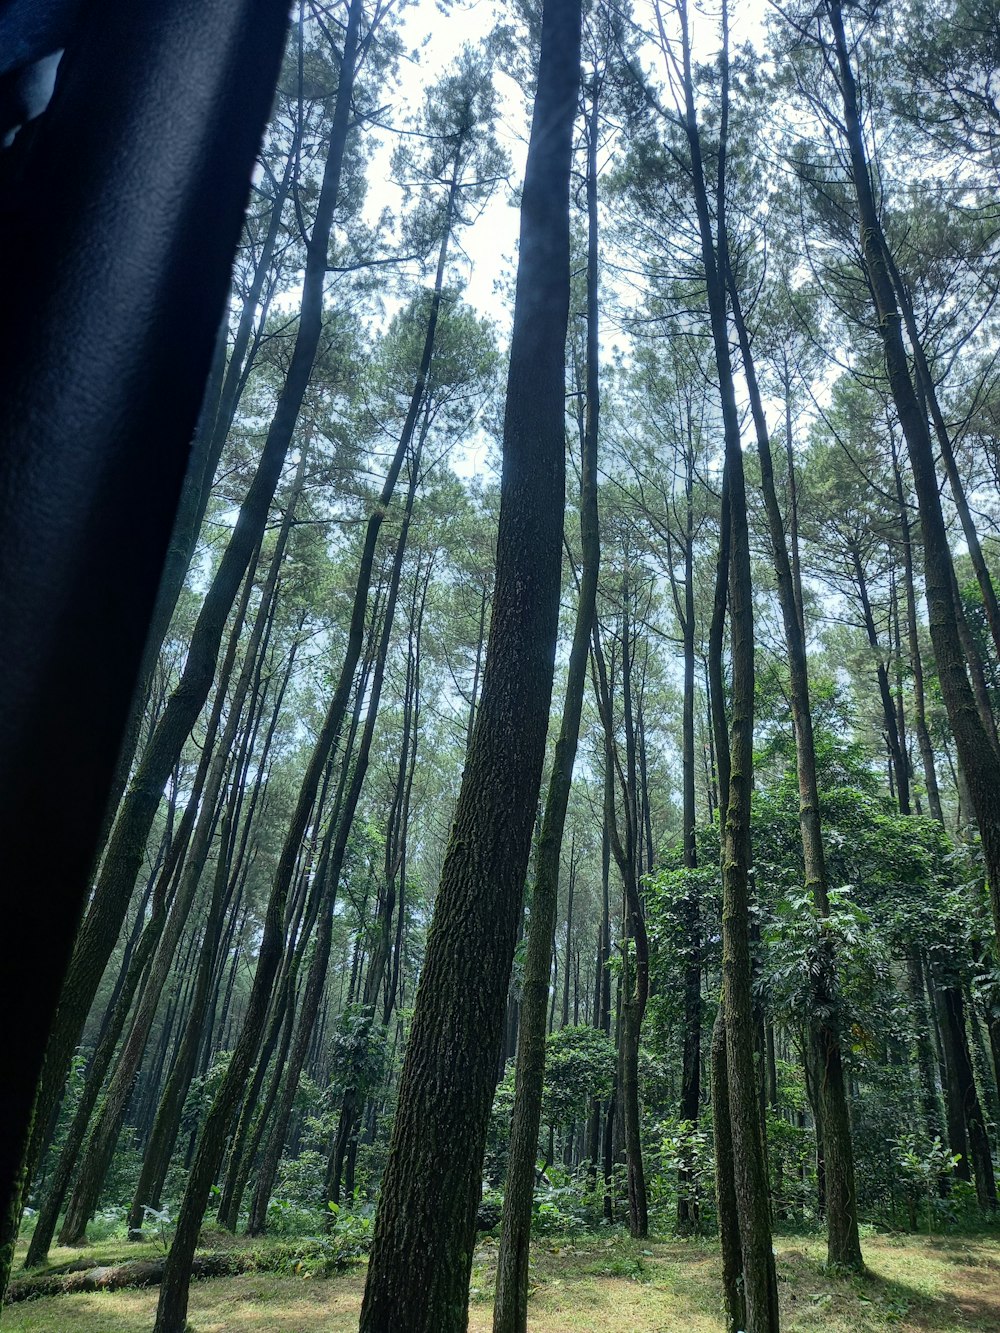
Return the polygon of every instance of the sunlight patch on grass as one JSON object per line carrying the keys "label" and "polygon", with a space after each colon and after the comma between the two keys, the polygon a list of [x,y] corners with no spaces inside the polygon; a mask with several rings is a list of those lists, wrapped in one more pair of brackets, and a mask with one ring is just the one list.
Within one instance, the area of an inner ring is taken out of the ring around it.
{"label": "sunlight patch on grass", "polygon": [[[825,1241],[819,1236],[784,1236],[776,1241],[783,1333],[997,1333],[1000,1328],[1000,1242],[992,1236],[942,1238],[879,1236],[865,1238],[864,1249],[870,1272],[864,1279],[825,1272]],[[617,1235],[564,1241],[549,1237],[533,1246],[531,1265],[530,1333],[659,1333],[680,1328],[685,1333],[717,1333],[722,1324],[717,1249],[699,1240],[652,1240],[639,1242]],[[363,1290],[362,1269],[328,1279],[262,1272],[192,1284],[189,1318],[196,1333],[355,1333]],[[53,1297],[11,1306],[3,1315],[5,1333],[149,1333],[158,1295],[153,1289]],[[490,1332],[497,1242],[490,1240],[478,1247],[473,1270],[469,1333]],[[86,1253],[106,1262],[123,1256],[120,1241],[117,1250],[104,1243]]]}

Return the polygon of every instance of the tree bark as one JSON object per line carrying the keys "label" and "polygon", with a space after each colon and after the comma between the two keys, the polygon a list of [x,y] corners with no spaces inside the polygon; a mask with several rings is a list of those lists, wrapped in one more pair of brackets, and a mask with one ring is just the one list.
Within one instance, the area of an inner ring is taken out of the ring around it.
{"label": "tree bark", "polygon": [[[757,379],[749,333],[743,315],[740,294],[731,266],[727,266],[733,320],[738,334],[756,434],[763,495],[781,609],[789,672],[799,800],[799,818],[805,886],[822,921],[830,916],[829,890],[824,848],[808,672],[805,631],[776,490],[769,433]],[[813,976],[815,1015],[810,1021],[810,1040],[814,1043],[817,1067],[821,1072],[817,1106],[822,1117],[827,1171],[828,1264],[860,1272],[864,1269],[859,1235],[850,1116],[845,1087],[837,1005],[837,962],[831,937],[824,932],[817,948]],[[907,757],[901,746],[900,787],[907,778]]]}
{"label": "tree bark", "polygon": [[497,1071],[503,1014],[541,776],[557,634],[564,490],[565,341],[569,299],[569,171],[579,76],[580,0],[544,0],[539,73],[522,201],[520,250],[506,407],[496,588],[480,704],[431,926],[399,1091],[360,1323],[363,1333],[458,1333],[466,1328],[468,1292],[485,1136]]}
{"label": "tree bark", "polygon": [[[550,777],[538,847],[525,958],[510,1144],[498,1254],[493,1333],[526,1333],[530,1226],[545,1066],[545,1017],[552,933],[556,918],[561,851],[581,722],[589,648],[595,615],[600,552],[597,476],[599,420],[599,336],[597,195],[597,148],[599,93],[595,78],[588,121],[587,197],[588,211],[586,414],[584,427],[580,510],[582,567],[561,724]],[[570,932],[574,865],[571,869],[563,1024],[568,1018]]]}

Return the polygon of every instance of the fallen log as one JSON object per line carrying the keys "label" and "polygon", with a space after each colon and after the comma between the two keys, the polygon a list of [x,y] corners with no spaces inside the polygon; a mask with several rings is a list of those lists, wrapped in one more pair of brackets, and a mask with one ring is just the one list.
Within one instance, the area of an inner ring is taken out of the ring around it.
{"label": "fallen log", "polygon": [[[5,1305],[40,1297],[70,1293],[154,1286],[161,1282],[166,1260],[165,1255],[156,1259],[134,1260],[111,1265],[97,1265],[90,1261],[79,1261],[11,1282],[6,1292]],[[230,1276],[262,1268],[260,1253],[251,1251],[209,1253],[197,1256],[192,1265],[192,1278]]]}

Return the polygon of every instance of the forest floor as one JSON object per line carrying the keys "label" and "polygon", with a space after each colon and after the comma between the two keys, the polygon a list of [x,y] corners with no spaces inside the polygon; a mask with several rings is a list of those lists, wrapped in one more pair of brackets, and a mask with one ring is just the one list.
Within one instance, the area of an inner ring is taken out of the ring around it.
{"label": "forest floor", "polygon": [[[825,1244],[818,1236],[781,1236],[776,1239],[783,1333],[882,1333],[1000,1333],[1000,1237],[992,1235],[928,1237],[895,1235],[870,1236],[863,1242],[870,1275],[863,1279],[835,1276],[824,1271]],[[567,1240],[541,1237],[533,1246],[529,1327],[533,1333],[668,1333],[718,1333],[720,1304],[717,1249],[710,1242],[670,1240],[631,1241],[627,1238],[593,1236]],[[196,1333],[355,1333],[363,1288],[363,1266],[328,1278],[264,1271],[192,1283],[189,1318]],[[3,1312],[2,1329],[11,1333],[149,1333],[156,1305],[156,1289],[59,1295],[12,1305]],[[496,1243],[488,1240],[477,1249],[472,1281],[469,1333],[490,1333]],[[106,1242],[94,1249],[96,1263],[137,1257],[135,1247]],[[87,1251],[52,1251],[52,1263],[81,1258]]]}

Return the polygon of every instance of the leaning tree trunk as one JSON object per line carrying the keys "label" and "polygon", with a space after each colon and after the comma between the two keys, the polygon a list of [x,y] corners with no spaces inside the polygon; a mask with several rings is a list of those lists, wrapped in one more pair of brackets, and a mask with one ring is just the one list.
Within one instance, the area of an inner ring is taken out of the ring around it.
{"label": "leaning tree trunk", "polygon": [[[223,702],[253,584],[253,571],[247,577],[231,633],[221,674],[221,682],[206,729],[201,758],[192,787],[190,800],[157,877],[151,913],[143,928],[137,949],[150,966],[141,974],[130,966],[123,980],[109,1024],[120,1035],[131,1012],[131,1004],[142,980],[141,997],[149,995],[151,979],[158,992],[173,956],[187,914],[180,903],[176,875],[186,856],[206,779],[210,773]],[[86,1152],[81,1156],[81,1148],[88,1135],[89,1115],[99,1096],[114,1050],[108,1048],[102,1036],[88,1075],[82,1100],[49,1188],[28,1251],[31,1264],[41,1263],[47,1254],[59,1213],[74,1173],[78,1177],[74,1196],[79,1202],[75,1209],[71,1200],[60,1238],[62,1244],[80,1244],[114,1148],[114,1140],[97,1155],[92,1149],[95,1136],[92,1128]],[[145,1040],[136,1030],[137,1016],[133,1021],[98,1117],[98,1124],[125,1112]],[[214,816],[214,807],[201,815],[210,822]],[[108,1093],[119,1110],[109,1110]],[[85,1107],[89,1108],[86,1123],[81,1117]],[[151,1022],[148,1003],[145,1010]]]}
{"label": "leaning tree trunk", "polygon": [[544,0],[539,73],[522,201],[520,249],[506,406],[496,587],[481,699],[426,949],[380,1200],[360,1327],[366,1333],[464,1333],[485,1136],[497,1071],[505,1000],[541,778],[558,621],[564,482],[565,341],[569,302],[569,177],[579,76],[580,0]]}
{"label": "leaning tree trunk", "polygon": [[942,694],[979,825],[996,940],[1000,944],[1000,751],[978,710],[968,676],[958,625],[953,562],[942,509],[930,430],[913,385],[902,335],[900,316],[886,258],[888,249],[879,218],[866,153],[855,78],[852,70],[840,0],[825,0],[833,35],[853,182],[859,210],[862,253],[876,311],[890,388],[908,450],[920,515],[930,631]]}
{"label": "leaning tree trunk", "polygon": [[[209,854],[225,776],[232,757],[265,628],[270,621],[280,566],[292,525],[296,505],[304,480],[307,451],[303,449],[267,574],[242,665],[221,736],[212,756],[201,800],[201,806],[170,912],[127,1038],[117,1058],[116,1067],[89,1140],[76,1187],[68,1205],[59,1243],[72,1246],[82,1242],[115,1150],[160,999]],[[230,649],[213,710],[213,723],[217,725],[245,612],[243,605],[231,635]],[[212,904],[217,915],[222,903],[217,901]]]}
{"label": "leaning tree trunk", "polygon": [[[526,1333],[530,1228],[545,1065],[545,1015],[553,934],[557,908],[560,857],[581,721],[590,640],[595,616],[600,549],[597,480],[599,412],[599,375],[597,177],[598,91],[594,87],[588,127],[587,203],[588,209],[586,414],[583,436],[581,523],[582,568],[561,725],[551,773],[538,846],[523,978],[510,1144],[498,1256],[493,1333]],[[567,937],[567,970],[563,1023],[568,1009],[569,945]]]}
{"label": "leaning tree trunk", "polygon": [[194,554],[197,538],[206,511],[214,477],[246,380],[245,362],[261,296],[274,256],[284,204],[290,189],[302,128],[299,124],[288,151],[283,175],[271,204],[268,226],[242,309],[228,363],[225,359],[229,320],[229,309],[220,329],[215,358],[195,434],[174,527],[172,531],[113,783],[100,845],[105,844],[135,756],[144,711],[155,666]]}
{"label": "leaning tree trunk", "polygon": [[[344,708],[338,717],[327,715],[308,767],[278,864],[266,912],[257,966],[242,1029],[227,1072],[206,1121],[183,1200],[161,1290],[156,1322],[156,1333],[183,1333],[186,1321],[189,1272],[203,1216],[224,1145],[232,1113],[253,1063],[275,976],[281,959],[284,911],[298,853],[310,817],[330,749],[338,736]],[[356,68],[362,0],[352,0],[345,40],[330,149],[320,204],[328,205],[329,225],[316,223],[309,247],[302,317],[293,360],[293,368],[306,321],[306,292],[310,293],[310,321],[314,333],[297,400],[287,408],[287,436],[289,440],[321,333],[322,299],[333,207],[337,196],[344,145],[349,127],[350,97]],[[271,431],[284,416],[282,409],[292,377],[290,372]],[[351,630],[360,651],[361,627],[352,623]]]}
{"label": "leaning tree trunk", "polygon": [[365,724],[346,795],[335,815],[337,827],[327,865],[322,870],[325,881],[319,912],[319,928],[297,1020],[297,1028],[283,1072],[282,1086],[276,1109],[268,1119],[268,1135],[250,1213],[248,1235],[260,1234],[265,1230],[267,1209],[279,1166],[290,1117],[325,984],[330,953],[333,913],[349,838],[367,772],[378,711],[413,503],[419,476],[419,449],[411,460],[410,479],[401,529],[393,560],[381,634],[374,667]]}
{"label": "leaning tree trunk", "polygon": [[1000,607],[971,512],[955,456],[950,435],[940,405],[915,318],[910,293],[898,269],[890,249],[886,246],[884,253],[886,264],[901,310],[912,352],[916,374],[916,385],[929,411],[945,470],[983,601],[984,610],[996,653],[1000,658]]}
{"label": "leaning tree trunk", "polygon": [[[222,987],[223,973],[218,955],[226,956],[230,940],[223,940],[223,920],[227,910],[233,915],[232,930],[236,928],[238,907],[234,900],[241,872],[239,868],[252,824],[271,746],[299,644],[298,638],[294,639],[270,713],[270,720],[258,757],[258,772],[238,851],[233,857],[233,845],[242,802],[241,780],[233,783],[220,831],[220,850],[188,1017],[173,1058],[145,1147],[142,1164],[127,1220],[130,1235],[141,1230],[147,1208],[158,1209],[185,1102],[202,1044],[205,1049],[203,1072],[207,1070],[211,1052],[214,1003],[209,1003]],[[253,746],[253,728],[245,730],[238,767],[245,774]],[[260,693],[260,662],[259,654],[253,693]]]}

